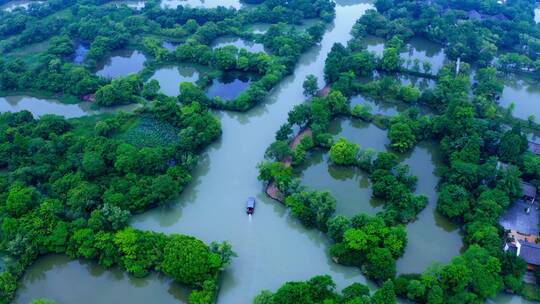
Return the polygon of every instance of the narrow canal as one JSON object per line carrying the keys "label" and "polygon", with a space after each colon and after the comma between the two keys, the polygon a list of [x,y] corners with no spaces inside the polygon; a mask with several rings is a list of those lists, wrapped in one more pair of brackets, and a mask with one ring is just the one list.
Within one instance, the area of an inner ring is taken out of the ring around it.
{"label": "narrow canal", "polygon": [[[372,5],[358,1],[348,1],[344,3],[337,1],[336,22],[330,26],[320,45],[303,55],[293,74],[279,85],[264,104],[244,114],[218,113],[223,126],[223,138],[209,149],[197,171],[190,187],[185,190],[178,203],[168,208],[157,209],[136,217],[132,225],[140,229],[193,235],[207,242],[229,240],[239,256],[224,274],[218,303],[248,303],[263,289],[276,289],[287,280],[304,280],[319,274],[331,274],[340,289],[353,282],[365,280],[358,269],[340,266],[333,263],[327,254],[329,243],[326,237],[314,230],[307,230],[299,223],[289,217],[285,208],[264,195],[261,183],[257,181],[257,163],[263,159],[264,151],[274,139],[275,130],[286,120],[288,111],[295,105],[304,101],[302,85],[306,75],[315,74],[322,82],[324,62],[334,42],[346,43],[350,38],[349,32],[357,19]],[[259,203],[251,222],[243,210],[245,200],[255,194]]]}

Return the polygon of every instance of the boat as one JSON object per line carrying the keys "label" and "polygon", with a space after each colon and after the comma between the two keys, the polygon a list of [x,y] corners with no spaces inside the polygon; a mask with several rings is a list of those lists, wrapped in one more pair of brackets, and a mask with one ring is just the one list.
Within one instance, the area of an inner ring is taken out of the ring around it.
{"label": "boat", "polygon": [[249,216],[250,215],[254,213],[255,205],[256,201],[254,197],[249,197],[246,203],[246,212]]}

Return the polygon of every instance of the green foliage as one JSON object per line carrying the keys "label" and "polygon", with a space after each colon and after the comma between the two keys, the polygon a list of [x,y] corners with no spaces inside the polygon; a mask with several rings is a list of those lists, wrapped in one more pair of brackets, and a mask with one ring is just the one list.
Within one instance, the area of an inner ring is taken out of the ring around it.
{"label": "green foliage", "polygon": [[272,159],[276,161],[280,161],[289,156],[291,156],[291,150],[289,146],[288,142],[278,140],[271,144],[267,149],[265,153],[265,157]]}
{"label": "green foliage", "polygon": [[201,284],[208,279],[212,279],[212,275],[218,269],[220,269],[222,261],[219,255],[210,251],[210,249],[202,242],[192,237],[177,235],[173,235],[163,249],[163,261],[160,266],[163,271],[178,282],[188,284]]}
{"label": "green foliage", "polygon": [[[348,260],[348,256],[356,256],[356,263],[362,264],[364,271],[368,277],[381,282],[394,277],[395,273],[396,259],[403,255],[407,241],[406,232],[404,226],[387,226],[381,217],[369,217],[365,215],[361,215],[353,220],[351,224],[344,223],[343,228],[350,226],[344,233],[342,241],[333,246],[330,253],[339,260]],[[334,232],[336,229],[336,220],[332,220],[330,224]]]}
{"label": "green foliage", "polygon": [[103,106],[108,106],[124,104],[133,103],[137,101],[137,97],[141,92],[143,88],[143,83],[141,79],[136,75],[132,75],[124,78],[120,78],[114,79],[111,83],[100,88],[96,93],[96,101],[98,105]]}
{"label": "green foliage", "polygon": [[303,84],[304,94],[306,96],[310,96],[312,97],[316,95],[318,91],[318,78],[314,75],[308,75],[305,80]]}
{"label": "green foliage", "polygon": [[[105,137],[95,134],[95,121],[75,125],[62,119],[48,116],[36,121],[25,112],[0,114],[0,136],[2,140],[3,168],[7,169],[0,179],[0,188],[4,194],[0,201],[0,249],[14,257],[15,265],[2,274],[0,288],[2,299],[12,299],[16,284],[26,267],[42,254],[63,252],[73,258],[93,259],[107,267],[117,265],[136,276],[143,277],[151,271],[163,271],[162,264],[167,266],[166,271],[183,283],[205,289],[204,281],[209,281],[214,289],[201,290],[213,299],[217,286],[214,282],[219,271],[229,263],[233,254],[229,245],[218,246],[215,253],[202,242],[191,237],[138,231],[131,228],[124,229],[132,214],[171,201],[191,179],[189,172],[194,163],[194,154],[219,136],[220,124],[205,108],[196,103],[181,105],[166,100],[155,101],[152,107],[141,109],[142,113],[114,115],[105,122],[114,126]],[[151,116],[156,121],[162,121],[181,133],[187,129],[198,137],[180,142],[169,142],[167,147],[146,147],[139,149],[117,136],[111,136],[129,127],[142,116]],[[187,260],[181,260],[185,267],[177,270],[167,255],[178,238],[189,253]],[[77,128],[88,128],[83,133]],[[6,137],[9,132],[13,137]]]}
{"label": "green foliage", "polygon": [[400,152],[405,152],[411,150],[415,146],[416,142],[416,137],[408,124],[404,123],[394,123],[389,130],[388,136],[392,143],[391,147]]}
{"label": "green foliage", "polygon": [[464,188],[458,185],[450,184],[442,185],[437,206],[437,207],[440,212],[445,215],[452,218],[462,216],[470,207],[471,201],[471,197],[468,191]]}
{"label": "green foliage", "polygon": [[315,227],[326,232],[328,219],[335,213],[336,201],[329,192],[299,192],[287,197],[285,203],[291,210],[294,216],[298,218],[302,223],[308,227]]}
{"label": "green foliage", "polygon": [[508,131],[502,136],[498,154],[502,160],[507,162],[518,163],[520,156],[527,150],[528,146],[528,142],[525,136],[517,129],[512,130]]}
{"label": "green foliage", "polygon": [[330,148],[330,159],[335,163],[339,165],[354,165],[356,162],[358,153],[360,148],[358,144],[351,143],[346,138],[341,138]]}

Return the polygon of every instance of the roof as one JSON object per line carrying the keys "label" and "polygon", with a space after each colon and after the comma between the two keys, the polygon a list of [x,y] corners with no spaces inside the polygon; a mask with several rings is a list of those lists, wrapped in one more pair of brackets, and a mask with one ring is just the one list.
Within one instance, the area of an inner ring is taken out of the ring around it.
{"label": "roof", "polygon": [[528,145],[528,149],[529,151],[540,155],[540,144],[530,141],[529,141]]}
{"label": "roof", "polygon": [[249,208],[254,208],[255,204],[255,199],[254,197],[250,197],[250,199],[249,197],[246,203],[246,207]]}
{"label": "roof", "polygon": [[504,21],[508,20],[508,19],[504,14],[500,13],[498,14],[497,14],[494,16],[492,17],[499,20]]}
{"label": "roof", "polygon": [[520,242],[521,247],[519,251],[519,256],[525,260],[528,264],[536,265],[540,265],[540,245],[534,243],[526,242]]}
{"label": "roof", "polygon": [[[499,222],[505,229],[510,230],[521,236],[526,235],[534,235],[536,236],[540,234],[539,227],[540,210],[536,209],[536,204],[531,207],[530,203],[522,199],[519,199],[511,204],[500,218]],[[529,213],[525,212],[527,208],[529,208]]]}
{"label": "roof", "polygon": [[477,11],[476,10],[473,10],[469,11],[468,15],[469,19],[477,20],[481,20],[482,19],[482,15]]}
{"label": "roof", "polygon": [[532,197],[530,198],[535,198],[536,196],[537,189],[536,188],[534,185],[528,183],[522,182],[521,185],[523,193],[523,196]]}

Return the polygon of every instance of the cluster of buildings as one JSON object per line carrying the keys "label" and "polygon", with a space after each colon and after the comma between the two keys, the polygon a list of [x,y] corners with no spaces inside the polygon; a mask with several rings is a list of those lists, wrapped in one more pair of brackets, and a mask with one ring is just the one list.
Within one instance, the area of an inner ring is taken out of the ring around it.
{"label": "cluster of buildings", "polygon": [[[527,262],[528,270],[531,271],[540,265],[540,242],[540,236],[539,221],[540,213],[538,204],[536,201],[537,189],[533,184],[522,182],[522,197],[512,204],[500,220],[500,224],[508,231],[508,237],[509,241],[504,246],[504,251],[511,252],[520,257]],[[529,142],[529,150],[535,154],[540,155],[540,144]],[[534,277],[530,273],[524,278],[528,281],[533,281]]]}

